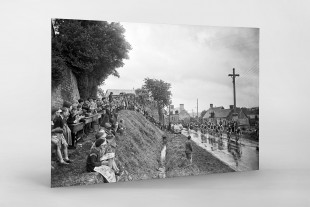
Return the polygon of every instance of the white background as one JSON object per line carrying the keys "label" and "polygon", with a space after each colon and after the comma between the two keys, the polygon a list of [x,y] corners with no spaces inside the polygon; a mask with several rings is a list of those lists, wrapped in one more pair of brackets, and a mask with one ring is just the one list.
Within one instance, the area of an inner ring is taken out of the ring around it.
{"label": "white background", "polygon": [[[0,53],[1,115],[0,124],[1,128],[0,173],[0,206],[108,206],[281,206],[310,206],[310,154],[309,146],[310,142],[308,118],[310,104],[309,100],[310,38],[310,1],[219,1],[196,0],[186,1],[169,0],[93,1],[7,1],[0,2]],[[49,146],[50,116],[50,34],[50,21],[52,17],[90,19],[118,21],[179,24],[191,24],[215,26],[227,26],[260,27],[260,171],[159,180],[51,189],[50,184],[50,150]]]}

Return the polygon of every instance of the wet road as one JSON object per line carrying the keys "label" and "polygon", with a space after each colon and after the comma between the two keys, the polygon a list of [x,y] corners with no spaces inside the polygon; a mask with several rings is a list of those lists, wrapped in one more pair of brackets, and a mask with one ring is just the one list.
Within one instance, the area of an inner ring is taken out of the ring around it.
{"label": "wet road", "polygon": [[259,166],[259,158],[258,143],[256,142],[244,139],[240,139],[238,143],[234,141],[228,141],[226,135],[221,138],[213,136],[206,134],[202,135],[200,131],[196,132],[192,130],[188,133],[188,130],[182,130],[182,134],[186,136],[190,134],[193,141],[199,146],[205,149],[219,159],[227,164],[232,168],[237,171],[258,170]]}

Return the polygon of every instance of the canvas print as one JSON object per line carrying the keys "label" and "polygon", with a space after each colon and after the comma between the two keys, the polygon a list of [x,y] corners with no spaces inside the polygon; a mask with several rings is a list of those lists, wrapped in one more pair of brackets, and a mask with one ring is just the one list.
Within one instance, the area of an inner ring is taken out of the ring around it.
{"label": "canvas print", "polygon": [[51,187],[58,187],[155,179],[255,170],[259,170],[259,28],[254,28],[156,24],[64,19],[51,19],[51,183]]}

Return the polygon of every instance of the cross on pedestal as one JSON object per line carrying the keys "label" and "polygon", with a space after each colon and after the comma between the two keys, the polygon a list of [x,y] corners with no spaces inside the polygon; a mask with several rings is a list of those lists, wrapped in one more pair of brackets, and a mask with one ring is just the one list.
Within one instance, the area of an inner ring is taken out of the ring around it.
{"label": "cross on pedestal", "polygon": [[235,77],[238,77],[239,75],[240,74],[235,74],[235,68],[233,68],[233,74],[229,74],[228,76],[232,77],[233,81],[233,86],[234,100],[234,113],[236,113],[236,98],[235,83]]}

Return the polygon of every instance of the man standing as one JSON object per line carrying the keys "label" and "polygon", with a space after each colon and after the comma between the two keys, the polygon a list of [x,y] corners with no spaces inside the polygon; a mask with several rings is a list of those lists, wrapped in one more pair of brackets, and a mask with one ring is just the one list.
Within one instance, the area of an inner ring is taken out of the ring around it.
{"label": "man standing", "polygon": [[113,101],[113,92],[110,92],[110,94],[108,98],[109,98],[110,105]]}
{"label": "man standing", "polygon": [[188,139],[185,144],[185,151],[186,157],[190,162],[191,164],[192,162],[192,150],[193,152],[191,142],[191,136],[188,136]]}

